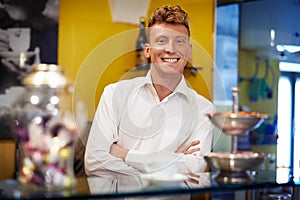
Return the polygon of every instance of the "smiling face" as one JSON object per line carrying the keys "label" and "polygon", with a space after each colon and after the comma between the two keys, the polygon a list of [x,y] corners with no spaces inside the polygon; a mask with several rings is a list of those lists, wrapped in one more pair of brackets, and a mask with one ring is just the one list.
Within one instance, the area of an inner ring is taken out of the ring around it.
{"label": "smiling face", "polygon": [[180,24],[172,24],[162,22],[164,23],[158,23],[149,28],[148,33],[148,39],[149,43],[145,45],[145,53],[146,57],[150,58],[151,62],[151,69],[158,71],[162,73],[178,73],[183,74],[184,67],[186,66],[187,61],[191,56],[191,51],[192,47],[189,41],[189,31],[184,25]]}

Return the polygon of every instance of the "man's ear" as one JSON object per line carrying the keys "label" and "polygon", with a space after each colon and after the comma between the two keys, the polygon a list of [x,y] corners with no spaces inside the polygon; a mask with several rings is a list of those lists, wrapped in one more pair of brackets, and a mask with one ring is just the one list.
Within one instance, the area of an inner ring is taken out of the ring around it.
{"label": "man's ear", "polygon": [[149,43],[145,43],[144,48],[144,54],[146,58],[150,58],[150,47]]}

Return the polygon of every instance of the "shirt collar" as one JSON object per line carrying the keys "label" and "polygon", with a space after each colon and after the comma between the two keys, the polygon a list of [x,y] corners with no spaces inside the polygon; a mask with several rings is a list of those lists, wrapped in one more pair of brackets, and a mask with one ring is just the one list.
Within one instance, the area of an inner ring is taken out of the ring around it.
{"label": "shirt collar", "polygon": [[[173,93],[179,93],[185,95],[187,98],[188,96],[188,88],[187,84],[183,75],[182,74],[182,78],[181,80],[175,89]],[[142,85],[148,85],[148,84],[152,86],[152,81],[150,73],[150,70],[149,70],[146,75],[144,84]]]}

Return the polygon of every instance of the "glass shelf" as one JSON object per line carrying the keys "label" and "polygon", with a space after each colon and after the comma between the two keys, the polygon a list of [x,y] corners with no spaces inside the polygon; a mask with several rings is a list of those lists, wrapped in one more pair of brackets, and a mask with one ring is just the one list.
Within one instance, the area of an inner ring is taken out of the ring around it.
{"label": "glass shelf", "polygon": [[78,183],[74,190],[62,191],[50,191],[44,192],[24,190],[18,186],[16,180],[8,180],[0,182],[0,199],[49,199],[53,198],[76,199],[113,199],[123,197],[153,197],[162,195],[167,196],[202,194],[206,193],[217,194],[224,192],[247,191],[251,190],[251,191],[281,187],[291,187],[294,191],[298,191],[300,184],[299,180],[293,180],[292,171],[287,168],[279,168],[275,170],[270,170],[252,171],[248,173],[253,177],[253,181],[249,183],[229,184],[223,184],[215,181],[216,172],[187,175],[188,179],[183,181],[181,179],[177,181],[173,180],[164,181],[144,179],[140,176],[119,175],[115,173],[110,173],[106,172],[98,177],[82,177],[77,179]]}

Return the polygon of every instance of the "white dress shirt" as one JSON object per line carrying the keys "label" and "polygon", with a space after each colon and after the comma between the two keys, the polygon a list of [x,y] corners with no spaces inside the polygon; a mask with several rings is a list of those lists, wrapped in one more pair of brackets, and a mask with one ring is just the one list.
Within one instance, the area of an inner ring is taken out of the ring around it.
{"label": "white dress shirt", "polygon": [[[94,117],[86,147],[85,158],[85,168],[87,175],[98,175],[108,170],[124,174],[135,174],[159,172],[166,173],[188,173],[192,172],[195,173],[204,171],[206,167],[206,163],[203,157],[211,151],[212,145],[213,128],[208,118],[205,114],[214,112],[214,107],[212,103],[189,87],[187,85],[183,76],[175,91],[161,101],[160,100],[152,84],[150,73],[144,77],[139,77],[129,80],[123,80],[106,86],[102,95]],[[200,151],[192,154],[175,153],[181,145],[190,143],[195,140],[200,140]],[[110,147],[112,143],[116,143],[129,150],[127,155],[125,161],[110,154]]]}

